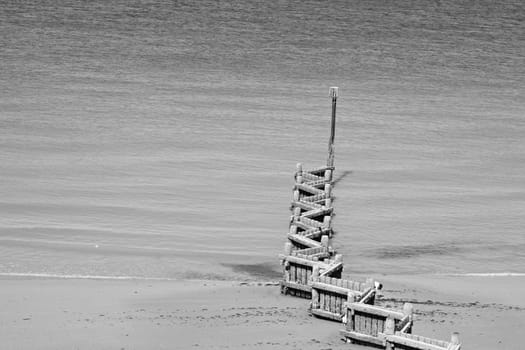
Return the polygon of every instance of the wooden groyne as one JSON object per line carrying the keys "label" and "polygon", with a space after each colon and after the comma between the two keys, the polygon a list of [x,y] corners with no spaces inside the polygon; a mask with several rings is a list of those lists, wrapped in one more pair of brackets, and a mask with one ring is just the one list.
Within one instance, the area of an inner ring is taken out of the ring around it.
{"label": "wooden groyne", "polygon": [[339,89],[330,87],[330,96],[332,100],[332,111],[331,128],[326,166],[305,170],[302,164],[298,162],[294,176],[295,181],[290,209],[292,213],[283,254],[279,255],[283,271],[283,278],[280,283],[281,293],[311,300],[308,309],[311,315],[340,323],[344,327],[339,331],[344,341],[364,344],[391,350],[397,349],[410,350],[461,350],[458,333],[453,333],[449,342],[412,334],[413,322],[413,304],[405,303],[402,310],[393,310],[375,305],[376,297],[382,287],[381,283],[370,278],[363,281],[356,281],[343,278],[343,255],[336,252],[332,245],[333,190],[335,125],[336,105]]}

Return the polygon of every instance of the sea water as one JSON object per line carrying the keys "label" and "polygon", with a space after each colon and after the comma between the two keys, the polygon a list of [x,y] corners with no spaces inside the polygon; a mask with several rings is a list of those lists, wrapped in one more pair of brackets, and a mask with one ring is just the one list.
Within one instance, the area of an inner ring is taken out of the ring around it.
{"label": "sea water", "polygon": [[0,275],[139,278],[274,278],[288,227],[295,163],[302,162],[306,168],[320,166],[326,162],[331,106],[327,88],[339,86],[336,129],[334,247],[344,255],[346,273],[390,274],[394,273],[519,274],[525,272],[525,13],[523,1],[219,1],[98,1],[6,1],[0,7]]}

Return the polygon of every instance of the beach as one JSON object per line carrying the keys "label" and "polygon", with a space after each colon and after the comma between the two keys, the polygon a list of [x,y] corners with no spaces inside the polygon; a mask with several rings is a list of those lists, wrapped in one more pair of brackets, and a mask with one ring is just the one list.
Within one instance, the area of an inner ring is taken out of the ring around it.
{"label": "beach", "polygon": [[54,1],[4,0],[0,10],[0,330],[0,349],[177,349],[206,348],[345,349],[356,346],[339,341],[339,325],[307,316],[307,301],[280,295],[276,282],[283,276],[279,261],[289,228],[294,172],[299,161],[307,170],[326,164],[331,108],[328,87],[338,86],[332,226],[334,249],[345,257],[344,275],[353,278],[374,277],[386,286],[378,303],[395,308],[412,301],[416,310],[414,333],[446,340],[457,330],[466,349],[521,349],[520,330],[524,328],[525,250],[525,80],[523,20],[525,9],[523,1],[332,1],[328,4],[315,0],[261,1],[196,1],[60,0]]}
{"label": "beach", "polygon": [[[195,280],[169,281],[15,278],[1,278],[2,287],[0,294],[2,349],[34,349],[36,345],[40,349],[303,349],[366,349],[357,345],[344,343],[339,336],[340,323],[310,317],[307,310],[309,300],[280,295],[279,287],[272,282],[254,282]],[[463,278],[446,276],[437,277],[383,276],[384,288],[377,304],[393,308],[401,308],[404,301],[413,303],[415,311],[414,332],[420,335],[448,340],[452,332],[459,332],[464,349],[498,349],[517,350],[523,347],[517,335],[525,326],[524,277]]]}

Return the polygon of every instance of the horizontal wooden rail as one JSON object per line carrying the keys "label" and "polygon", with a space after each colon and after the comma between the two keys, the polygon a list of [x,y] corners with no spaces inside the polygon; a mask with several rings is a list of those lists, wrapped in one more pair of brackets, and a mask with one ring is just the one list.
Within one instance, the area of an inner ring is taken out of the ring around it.
{"label": "horizontal wooden rail", "polygon": [[394,334],[385,334],[386,344],[386,349],[389,350],[400,348],[407,350],[460,350],[461,346],[458,333],[453,333],[450,342],[404,333],[399,331]]}
{"label": "horizontal wooden rail", "polygon": [[386,347],[387,343],[385,334],[391,334],[402,329],[409,333],[411,332],[413,309],[412,304],[408,303],[404,303],[403,311],[391,310],[380,307],[357,302],[346,303],[346,328],[340,331],[342,336],[350,342],[361,342]]}

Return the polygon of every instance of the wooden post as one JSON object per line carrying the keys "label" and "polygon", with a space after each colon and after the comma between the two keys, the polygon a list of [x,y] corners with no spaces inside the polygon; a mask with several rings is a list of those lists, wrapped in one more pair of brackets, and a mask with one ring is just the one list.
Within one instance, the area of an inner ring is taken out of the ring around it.
{"label": "wooden post", "polygon": [[301,213],[301,208],[299,207],[295,207],[294,210],[293,215],[293,219],[296,221],[298,221]]}
{"label": "wooden post", "polygon": [[335,262],[338,263],[343,263],[343,255],[341,254],[336,254],[335,257]]}
{"label": "wooden post", "polygon": [[301,184],[303,182],[302,171],[302,165],[301,163],[297,163],[296,168],[297,168],[296,177],[296,183]]}
{"label": "wooden post", "polygon": [[406,315],[410,316],[410,318],[412,318],[413,312],[413,306],[412,304],[407,302],[408,303],[404,303],[403,308],[403,313],[406,317]]}
{"label": "wooden post", "polygon": [[290,242],[286,242],[284,246],[284,255],[287,256],[291,255],[292,251],[292,243]]}
{"label": "wooden post", "polygon": [[328,248],[329,246],[329,239],[328,235],[323,235],[321,238],[321,245],[324,247]]}
{"label": "wooden post", "polygon": [[336,103],[338,95],[338,88],[336,87],[330,87],[329,94],[332,100],[332,110],[331,127],[331,131],[329,141],[329,145],[328,149],[329,153],[327,162],[327,166],[332,167],[333,167],[334,163],[334,147],[335,133],[336,111]]}
{"label": "wooden post", "polygon": [[326,215],[325,217],[324,215],[323,221],[323,225],[328,228],[330,227],[331,220],[331,216],[330,215]]}
{"label": "wooden post", "polygon": [[452,332],[451,339],[451,343],[455,345],[459,345],[460,343],[459,337],[459,333],[458,332],[454,332],[453,334]]}
{"label": "wooden post", "polygon": [[332,198],[331,199],[332,186],[329,184],[325,184],[324,191],[326,196],[325,201],[325,207],[329,208],[330,206],[331,208]]}
{"label": "wooden post", "polygon": [[295,201],[299,201],[300,197],[300,195],[299,190],[295,190],[293,193],[293,200]]}
{"label": "wooden post", "polygon": [[285,261],[284,266],[284,280],[285,282],[289,282],[290,280],[290,265],[288,261]]}
{"label": "wooden post", "polygon": [[[395,334],[395,320],[390,315],[386,320],[384,324],[384,334],[387,335],[391,335]],[[387,341],[386,344],[386,350],[392,350],[393,348],[391,343]]]}
{"label": "wooden post", "polygon": [[327,198],[331,197],[331,192],[332,188],[331,184],[325,184],[324,190]]}
{"label": "wooden post", "polygon": [[291,226],[290,224],[290,229],[289,233],[292,234],[297,234],[297,226],[292,224]]}
{"label": "wooden post", "polygon": [[[409,318],[409,322],[412,323],[413,319],[413,305],[410,303],[405,303],[403,306],[403,313],[406,317],[408,314]],[[412,325],[410,325],[406,331],[406,333],[411,334],[412,332]]]}
{"label": "wooden post", "polygon": [[332,170],[329,169],[325,171],[324,177],[325,181],[330,182],[331,182],[332,178]]}
{"label": "wooden post", "polygon": [[[318,291],[314,288],[312,288],[311,293],[312,310],[313,309],[318,309],[319,307],[319,295]],[[318,281],[319,277],[319,266],[315,265],[313,268],[311,279],[313,283],[314,282]]]}
{"label": "wooden post", "polygon": [[354,303],[356,299],[355,295],[353,292],[349,291],[347,295],[347,299],[346,306],[347,310],[346,312],[347,318],[347,322],[346,329],[349,331],[353,331],[354,325],[354,321],[352,311],[349,310],[349,304]]}

